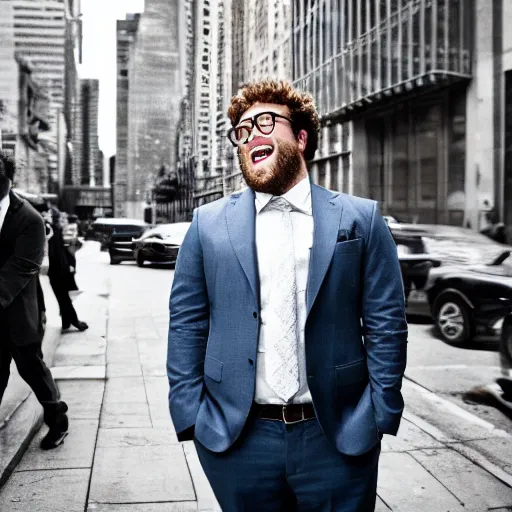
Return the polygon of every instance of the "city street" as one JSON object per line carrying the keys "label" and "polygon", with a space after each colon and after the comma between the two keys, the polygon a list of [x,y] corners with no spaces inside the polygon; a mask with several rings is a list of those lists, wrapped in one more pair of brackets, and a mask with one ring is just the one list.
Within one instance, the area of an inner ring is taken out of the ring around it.
{"label": "city street", "polygon": [[[77,282],[83,292],[75,301],[77,312],[92,327],[84,333],[63,334],[53,361],[53,372],[70,411],[70,433],[61,447],[50,452],[41,452],[37,446],[46,431],[45,427],[36,435],[11,477],[0,490],[0,510],[7,512],[73,512],[77,511],[116,512],[211,511],[219,509],[199,464],[193,444],[177,442],[167,409],[167,380],[165,372],[168,297],[174,273],[169,266],[148,265],[139,269],[134,262],[110,267],[107,253],[100,252],[97,242],[87,242],[77,255]],[[408,363],[403,389],[406,411],[397,437],[384,436],[380,463],[378,512],[391,511],[414,512],[511,511],[512,505],[512,421],[494,408],[465,404],[460,396],[475,386],[491,383],[499,374],[497,344],[491,340],[480,342],[469,350],[450,347],[434,335],[430,323],[410,323]],[[51,318],[49,324],[58,324],[59,318]]]}

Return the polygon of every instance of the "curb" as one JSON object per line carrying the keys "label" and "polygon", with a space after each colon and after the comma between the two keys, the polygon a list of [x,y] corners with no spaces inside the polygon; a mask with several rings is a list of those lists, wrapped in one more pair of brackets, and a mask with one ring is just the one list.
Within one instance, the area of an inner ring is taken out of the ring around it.
{"label": "curb", "polygon": [[[3,445],[0,457],[0,489],[13,472],[23,456],[30,443],[43,424],[43,410],[32,391],[30,391],[29,396],[22,400],[10,415],[5,420],[0,430],[0,441]],[[54,354],[60,340],[60,329],[54,326],[48,326],[44,337],[45,352],[50,352],[49,357],[45,357],[45,362],[49,367]]]}
{"label": "curb", "polygon": [[40,429],[43,423],[43,409],[32,392],[27,399],[23,401],[10,418],[7,423],[2,433],[2,437],[8,438],[13,440],[12,446],[15,448],[6,454],[5,459],[3,453],[0,462],[0,489],[5,484],[18,465],[34,437]]}
{"label": "curb", "polygon": [[[20,462],[33,439],[43,425],[43,409],[31,390],[26,398],[20,399],[19,403],[3,422],[0,422],[0,444],[2,448],[0,452],[0,490],[5,484]],[[59,366],[53,367],[54,363],[59,364],[59,350],[62,350],[62,346],[77,345],[72,336],[81,336],[80,332],[66,334],[67,338],[63,343],[60,326],[52,324],[47,326],[43,343],[44,361],[54,377],[58,387],[58,381],[78,377],[73,375],[77,369],[75,364],[72,368]],[[105,297],[91,292],[81,294],[77,299],[78,307],[81,312],[95,310],[99,301],[106,301]],[[97,378],[97,367],[84,366],[85,378]],[[55,305],[50,306],[55,300],[46,286],[46,281],[43,281],[43,286],[47,299],[47,305],[55,309]],[[98,336],[92,335],[93,343],[97,343]],[[104,365],[102,379],[106,378]],[[106,317],[103,322],[106,329]],[[56,317],[60,323],[60,316]],[[87,339],[81,343],[87,343]],[[56,312],[52,311],[54,317]],[[101,334],[106,334],[103,330]]]}

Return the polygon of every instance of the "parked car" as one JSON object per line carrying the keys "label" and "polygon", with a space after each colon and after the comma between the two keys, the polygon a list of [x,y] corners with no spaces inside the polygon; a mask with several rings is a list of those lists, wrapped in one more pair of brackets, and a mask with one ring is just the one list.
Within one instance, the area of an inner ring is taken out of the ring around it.
{"label": "parked car", "polygon": [[136,233],[136,236],[140,236],[141,233],[151,227],[146,223],[138,219],[116,218],[98,218],[88,227],[86,234],[85,239],[99,241],[101,245],[101,250],[108,250],[111,236],[115,230],[119,232],[126,231]]}
{"label": "parked car", "polygon": [[149,230],[139,238],[133,241],[134,256],[138,266],[142,267],[145,262],[175,263],[184,238],[190,226],[190,222],[178,222],[180,223],[163,224]]}
{"label": "parked car", "polygon": [[404,282],[408,313],[431,316],[443,338],[452,344],[461,346],[469,343],[477,333],[494,332],[495,326],[512,312],[512,248],[492,241],[485,236],[468,229],[442,225],[396,224],[390,223],[389,226],[396,243]]}
{"label": "parked car", "polygon": [[134,261],[134,256],[132,240],[138,238],[151,227],[144,221],[134,219],[114,218],[112,219],[98,219],[93,225],[100,233],[100,241],[109,253],[111,265],[115,265],[125,261]]}

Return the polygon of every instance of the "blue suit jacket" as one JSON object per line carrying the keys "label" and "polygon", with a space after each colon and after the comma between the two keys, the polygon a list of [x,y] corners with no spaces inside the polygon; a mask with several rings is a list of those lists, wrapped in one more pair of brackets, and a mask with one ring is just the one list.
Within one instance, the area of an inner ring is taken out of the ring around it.
{"label": "blue suit jacket", "polygon": [[[379,440],[379,432],[396,435],[404,406],[400,390],[406,362],[407,329],[402,281],[395,244],[375,201],[337,193],[312,185],[314,233],[306,296],[307,316],[305,335],[307,377],[317,418],[323,431],[332,445],[344,454],[357,455],[370,450]],[[171,292],[167,368],[170,387],[169,398],[170,413],[178,435],[194,426],[196,439],[213,452],[226,451],[238,437],[247,419],[254,398],[259,322],[259,287],[255,241],[255,215],[254,192],[248,190],[200,207],[194,213],[193,220],[179,253]]]}

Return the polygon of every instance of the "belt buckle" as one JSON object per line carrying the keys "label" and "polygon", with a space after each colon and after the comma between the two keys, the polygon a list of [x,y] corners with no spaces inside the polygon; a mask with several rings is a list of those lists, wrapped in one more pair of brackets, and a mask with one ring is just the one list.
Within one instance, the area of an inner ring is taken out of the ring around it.
{"label": "belt buckle", "polygon": [[305,421],[304,407],[301,404],[301,411],[302,415],[301,419],[300,419],[296,421],[287,421],[286,416],[286,411],[287,405],[283,405],[282,408],[282,416],[283,422],[287,425],[295,424],[300,422]]}

